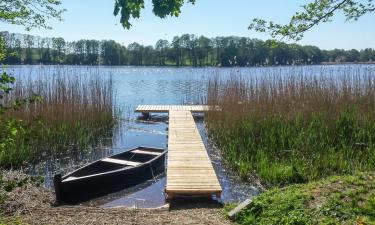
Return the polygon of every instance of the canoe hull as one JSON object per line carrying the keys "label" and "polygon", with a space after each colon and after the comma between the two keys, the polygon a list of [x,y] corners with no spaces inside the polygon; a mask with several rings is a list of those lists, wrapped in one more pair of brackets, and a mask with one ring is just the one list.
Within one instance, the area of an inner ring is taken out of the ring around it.
{"label": "canoe hull", "polygon": [[124,189],[131,187],[151,179],[165,171],[165,152],[149,162],[142,164],[142,165],[124,169],[116,170],[111,172],[98,174],[91,176],[87,176],[81,179],[63,179],[61,182],[55,181],[56,198],[58,202],[73,203],[78,203],[93,198],[98,197]]}

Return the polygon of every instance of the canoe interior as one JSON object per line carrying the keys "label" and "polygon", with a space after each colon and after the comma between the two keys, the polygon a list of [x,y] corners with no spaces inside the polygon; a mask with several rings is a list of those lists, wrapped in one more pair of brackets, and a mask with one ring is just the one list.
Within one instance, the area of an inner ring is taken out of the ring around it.
{"label": "canoe interior", "polygon": [[132,151],[128,151],[130,152],[127,152],[110,157],[109,158],[119,159],[132,161],[137,162],[144,163],[156,157],[154,156],[156,155],[148,155],[144,154],[134,153]]}
{"label": "canoe interior", "polygon": [[[121,169],[130,168],[134,166],[128,165],[124,165],[110,162],[106,162],[99,160],[75,171],[64,177],[64,179],[71,177],[75,177],[77,178],[87,176],[114,171]],[[108,157],[109,158],[114,159],[125,160],[138,163],[145,163],[157,157],[157,155],[137,153],[133,153],[133,151],[140,150],[145,152],[156,153],[162,153],[166,150],[162,149],[142,147],[137,147],[139,148],[134,149]]]}
{"label": "canoe interior", "polygon": [[98,161],[83,168],[69,175],[71,176],[68,177],[80,177],[92,175],[100,173],[103,173],[112,171],[124,168],[125,166],[124,165],[107,163],[107,162]]}

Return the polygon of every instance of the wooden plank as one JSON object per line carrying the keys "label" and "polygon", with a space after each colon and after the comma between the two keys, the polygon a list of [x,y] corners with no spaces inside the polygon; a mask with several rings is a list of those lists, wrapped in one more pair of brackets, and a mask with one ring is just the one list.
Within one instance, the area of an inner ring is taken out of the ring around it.
{"label": "wooden plank", "polygon": [[209,110],[209,106],[199,105],[141,105],[136,108],[135,112],[150,113],[154,112],[161,113],[169,113],[168,144],[167,178],[166,193],[169,198],[181,195],[186,196],[200,196],[202,195],[209,196],[213,194],[220,195],[222,190],[201,137],[191,112],[204,112]]}
{"label": "wooden plank", "polygon": [[105,158],[100,161],[106,162],[119,164],[123,165],[134,166],[140,165],[142,163],[131,161],[123,160],[111,158]]}
{"label": "wooden plank", "polygon": [[212,188],[204,189],[205,188],[199,189],[190,189],[188,188],[184,189],[180,188],[172,189],[172,187],[169,191],[174,197],[175,195],[176,194],[180,194],[185,195],[183,194],[188,194],[192,196],[196,194],[206,194],[208,193],[213,194],[220,193],[222,191],[221,188],[215,188],[217,189]]}
{"label": "wooden plank", "polygon": [[155,155],[157,156],[163,154],[159,152],[146,151],[142,150],[134,150],[130,152],[134,153],[143,154],[151,155]]}
{"label": "wooden plank", "polygon": [[139,105],[138,107],[137,105],[135,112],[147,112],[151,113],[154,112],[163,113],[167,113],[172,110],[174,111],[183,112],[187,112],[185,111],[191,112],[204,112],[209,110],[209,108],[208,106],[200,105]]}
{"label": "wooden plank", "polygon": [[66,179],[63,180],[65,181],[69,181],[74,180],[80,178],[78,177],[70,176]]}
{"label": "wooden plank", "polygon": [[190,111],[193,110],[200,110],[204,107],[194,106],[181,106],[172,108],[173,110],[169,111],[168,147],[168,163],[166,192],[169,197],[175,197],[181,195],[187,195],[191,196],[198,195],[204,195],[209,196],[213,194],[221,193],[221,188],[214,170],[194,120]]}

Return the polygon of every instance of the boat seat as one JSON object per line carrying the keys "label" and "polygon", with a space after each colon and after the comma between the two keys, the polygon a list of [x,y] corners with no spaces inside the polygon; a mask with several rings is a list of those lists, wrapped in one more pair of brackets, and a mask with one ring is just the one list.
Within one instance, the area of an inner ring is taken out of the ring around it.
{"label": "boat seat", "polygon": [[122,165],[135,166],[142,164],[142,163],[131,161],[124,160],[111,158],[105,158],[100,161],[106,162],[120,164]]}
{"label": "boat seat", "polygon": [[135,150],[131,151],[132,153],[143,154],[152,155],[157,156],[162,154],[163,153],[159,152],[145,151],[143,150]]}
{"label": "boat seat", "polygon": [[63,181],[68,181],[77,179],[79,177],[69,176],[68,178]]}

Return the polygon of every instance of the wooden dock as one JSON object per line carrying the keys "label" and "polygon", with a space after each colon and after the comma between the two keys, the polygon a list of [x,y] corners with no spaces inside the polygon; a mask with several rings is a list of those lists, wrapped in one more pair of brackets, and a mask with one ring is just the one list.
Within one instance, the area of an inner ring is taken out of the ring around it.
{"label": "wooden dock", "polygon": [[135,112],[144,113],[169,113],[169,111],[188,111],[192,112],[201,113],[209,110],[209,106],[201,105],[140,105],[136,108]]}
{"label": "wooden dock", "polygon": [[139,106],[136,111],[144,113],[157,112],[169,112],[168,145],[167,176],[166,192],[168,200],[175,197],[208,197],[214,195],[220,197],[222,190],[211,162],[192,115],[192,112],[203,112],[209,109],[207,106]]}

